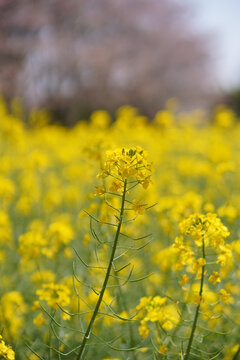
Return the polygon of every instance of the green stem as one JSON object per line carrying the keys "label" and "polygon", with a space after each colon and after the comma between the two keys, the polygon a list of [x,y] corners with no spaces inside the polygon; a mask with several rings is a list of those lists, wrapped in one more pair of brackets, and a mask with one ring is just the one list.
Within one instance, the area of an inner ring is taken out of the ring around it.
{"label": "green stem", "polygon": [[120,215],[116,233],[115,235],[114,242],[107,270],[100,294],[97,302],[92,316],[86,331],[81,345],[76,360],[80,360],[84,351],[87,342],[90,336],[91,331],[96,317],[98,313],[107,285],[112,267],[112,265],[114,258],[120,233],[122,223],[123,219],[124,209],[125,200],[127,184],[127,180],[124,181],[124,186],[122,198]]}
{"label": "green stem", "polygon": [[[199,313],[201,303],[202,299],[203,288],[204,280],[205,265],[203,265],[202,268],[201,279],[199,295],[199,303],[196,309],[195,315],[192,328],[191,333],[188,344],[186,352],[184,356],[184,360],[188,360],[190,354],[192,343],[194,338],[194,334],[196,329]],[[202,240],[202,256],[205,261],[206,256],[205,253],[205,248],[204,237]]]}

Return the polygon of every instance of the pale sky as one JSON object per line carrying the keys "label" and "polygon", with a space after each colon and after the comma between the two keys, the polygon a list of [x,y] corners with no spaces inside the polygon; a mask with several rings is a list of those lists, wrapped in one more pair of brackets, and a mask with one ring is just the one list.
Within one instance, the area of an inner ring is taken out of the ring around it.
{"label": "pale sky", "polygon": [[181,3],[189,3],[194,10],[194,22],[199,30],[205,32],[209,32],[213,34],[212,47],[211,46],[214,56],[214,62],[216,62],[216,70],[217,78],[219,82],[218,86],[223,86],[229,88],[234,85],[240,85],[240,0],[177,0]]}

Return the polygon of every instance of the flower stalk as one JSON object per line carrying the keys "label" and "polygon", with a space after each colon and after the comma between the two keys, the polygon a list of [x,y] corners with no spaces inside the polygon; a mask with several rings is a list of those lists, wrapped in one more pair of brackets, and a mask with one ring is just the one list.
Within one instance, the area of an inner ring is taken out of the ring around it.
{"label": "flower stalk", "polygon": [[[202,298],[203,289],[205,272],[205,265],[203,265],[202,268],[201,276],[201,280],[199,294],[199,302],[196,309],[194,319],[190,336],[186,352],[184,356],[184,360],[188,360],[190,355],[191,348],[194,337],[195,332],[197,324]],[[205,252],[205,248],[204,235],[202,238],[202,257],[205,261],[206,256]]]}
{"label": "flower stalk", "polygon": [[76,360],[81,360],[83,355],[86,344],[90,337],[91,332],[97,315],[101,304],[103,299],[104,293],[106,289],[112,268],[112,266],[118,242],[122,224],[124,212],[125,199],[127,190],[127,179],[124,179],[124,184],[121,203],[121,207],[118,224],[114,240],[114,242],[109,262],[107,270],[101,291],[100,291],[98,300],[95,307],[93,314],[89,323],[86,331],[84,335],[83,340],[78,353]]}

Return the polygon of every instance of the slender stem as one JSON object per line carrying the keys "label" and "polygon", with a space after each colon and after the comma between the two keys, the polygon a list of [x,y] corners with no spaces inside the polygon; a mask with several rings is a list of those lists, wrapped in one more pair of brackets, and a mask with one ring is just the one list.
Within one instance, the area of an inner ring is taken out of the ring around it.
{"label": "slender stem", "polygon": [[124,186],[121,205],[121,209],[119,218],[119,222],[117,228],[114,240],[114,242],[109,262],[107,270],[100,294],[97,302],[92,316],[86,331],[77,357],[76,360],[80,360],[84,351],[88,339],[89,339],[90,335],[94,322],[99,310],[107,285],[112,267],[112,265],[117,246],[118,241],[120,233],[122,223],[123,219],[124,209],[125,200],[127,184],[127,180],[124,181]]}
{"label": "slender stem", "polygon": [[[194,335],[196,328],[199,314],[200,306],[201,305],[203,289],[204,279],[205,265],[202,266],[201,280],[199,294],[199,303],[197,306],[193,323],[191,333],[188,344],[186,352],[184,358],[184,360],[188,360],[190,353],[191,348],[194,337]],[[202,256],[205,261],[206,254],[205,256],[205,247],[204,238],[202,238]]]}

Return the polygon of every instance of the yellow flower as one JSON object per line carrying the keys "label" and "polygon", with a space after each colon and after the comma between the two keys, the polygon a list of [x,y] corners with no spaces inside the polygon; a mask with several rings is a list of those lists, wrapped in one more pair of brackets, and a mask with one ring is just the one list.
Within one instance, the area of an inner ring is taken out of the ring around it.
{"label": "yellow flower", "polygon": [[59,246],[62,244],[66,245],[67,244],[73,239],[74,235],[73,231],[70,225],[60,221],[59,221],[52,223],[49,227],[49,229],[47,235],[48,239],[52,239],[50,240],[55,243]]}
{"label": "yellow flower", "polygon": [[192,266],[192,270],[195,272],[199,272],[200,268],[201,270],[204,265],[205,267],[206,261],[204,258],[198,258],[200,259],[196,259],[193,263]]}
{"label": "yellow flower", "polygon": [[167,346],[164,344],[162,344],[159,349],[159,352],[164,355],[165,354],[167,350]]}
{"label": "yellow flower", "polygon": [[227,303],[232,303],[233,301],[232,296],[231,298],[230,293],[228,293],[225,289],[221,289],[220,292],[220,298],[222,302]]}
{"label": "yellow flower", "polygon": [[104,185],[102,185],[100,186],[95,189],[93,194],[96,196],[98,195],[99,196],[103,195],[104,193],[105,195],[106,190]]}
{"label": "yellow flower", "polygon": [[154,296],[156,297],[145,297],[141,298],[140,303],[136,309],[141,311],[139,312],[138,317],[141,321],[140,322],[139,331],[140,335],[144,338],[148,336],[150,330],[148,326],[147,327],[147,322],[158,323],[167,331],[172,329],[180,322],[180,317],[178,307],[174,304],[167,304],[167,297]]}
{"label": "yellow flower", "polygon": [[150,330],[147,325],[145,321],[143,320],[142,320],[139,327],[139,332],[140,336],[144,339],[147,338],[148,335]]}
{"label": "yellow flower", "polygon": [[112,182],[109,188],[110,191],[115,192],[119,191],[119,190],[123,189],[123,183],[120,181],[116,180]]}
{"label": "yellow flower", "polygon": [[41,232],[39,231],[32,231],[24,234],[19,237],[19,247],[18,251],[22,256],[22,261],[25,262],[30,259],[34,258],[38,258],[40,256],[42,248],[47,245],[47,240],[43,236]]}
{"label": "yellow flower", "polygon": [[181,280],[181,282],[180,283],[182,287],[189,282],[189,277],[185,274],[183,274]]}
{"label": "yellow flower", "polygon": [[136,308],[137,311],[144,309],[148,306],[150,305],[152,298],[152,296],[148,297],[143,297],[140,299],[140,303]]}
{"label": "yellow flower", "polygon": [[222,224],[220,219],[218,218],[216,214],[208,213],[207,215],[195,214],[184,220],[179,224],[179,229],[182,234],[192,236],[197,246],[202,246],[202,240],[204,237],[205,245],[208,245],[209,242],[217,251],[224,243],[224,239],[229,236],[228,228]]}
{"label": "yellow flower", "polygon": [[162,327],[167,331],[168,331],[175,327],[174,323],[173,323],[169,320],[168,320],[162,324]]}
{"label": "yellow flower", "polygon": [[9,336],[14,339],[18,338],[18,336],[23,324],[23,316],[27,309],[23,298],[21,293],[17,291],[6,292],[1,298],[0,301],[0,323],[5,323],[7,327]]}
{"label": "yellow flower", "polygon": [[70,302],[70,291],[67,286],[66,286],[62,284],[49,283],[47,284],[43,284],[41,289],[37,290],[36,292],[37,296],[38,294],[39,300],[43,300],[47,302],[47,304],[55,309],[58,309],[58,304],[62,307],[68,306]]}
{"label": "yellow flower", "polygon": [[[147,158],[147,153],[139,147],[132,149],[126,149],[124,148],[113,151],[107,151],[106,156],[107,154],[106,160],[103,167],[101,171],[97,177],[106,177],[110,176],[114,177],[119,180],[123,181],[132,177],[145,188],[147,188],[150,182],[151,174],[151,165]],[[119,183],[118,184],[114,184],[120,187]]]}
{"label": "yellow flower", "polygon": [[0,357],[7,360],[15,360],[15,353],[10,346],[6,345],[4,340],[3,339],[1,335],[0,336]]}
{"label": "yellow flower", "polygon": [[136,200],[134,201],[133,202],[132,209],[136,214],[143,215],[145,211],[145,205],[140,203],[140,202]]}
{"label": "yellow flower", "polygon": [[219,273],[214,271],[213,273],[214,274],[210,276],[208,280],[210,283],[211,281],[214,286],[217,282],[221,282],[221,278],[219,274]]}
{"label": "yellow flower", "polygon": [[34,318],[33,322],[38,328],[42,326],[46,323],[46,319],[44,317],[42,313],[40,313],[37,315],[38,316]]}
{"label": "yellow flower", "polygon": [[9,179],[5,178],[1,176],[0,177],[0,199],[2,200],[7,204],[11,202],[13,197],[15,193],[15,187],[13,182]]}

